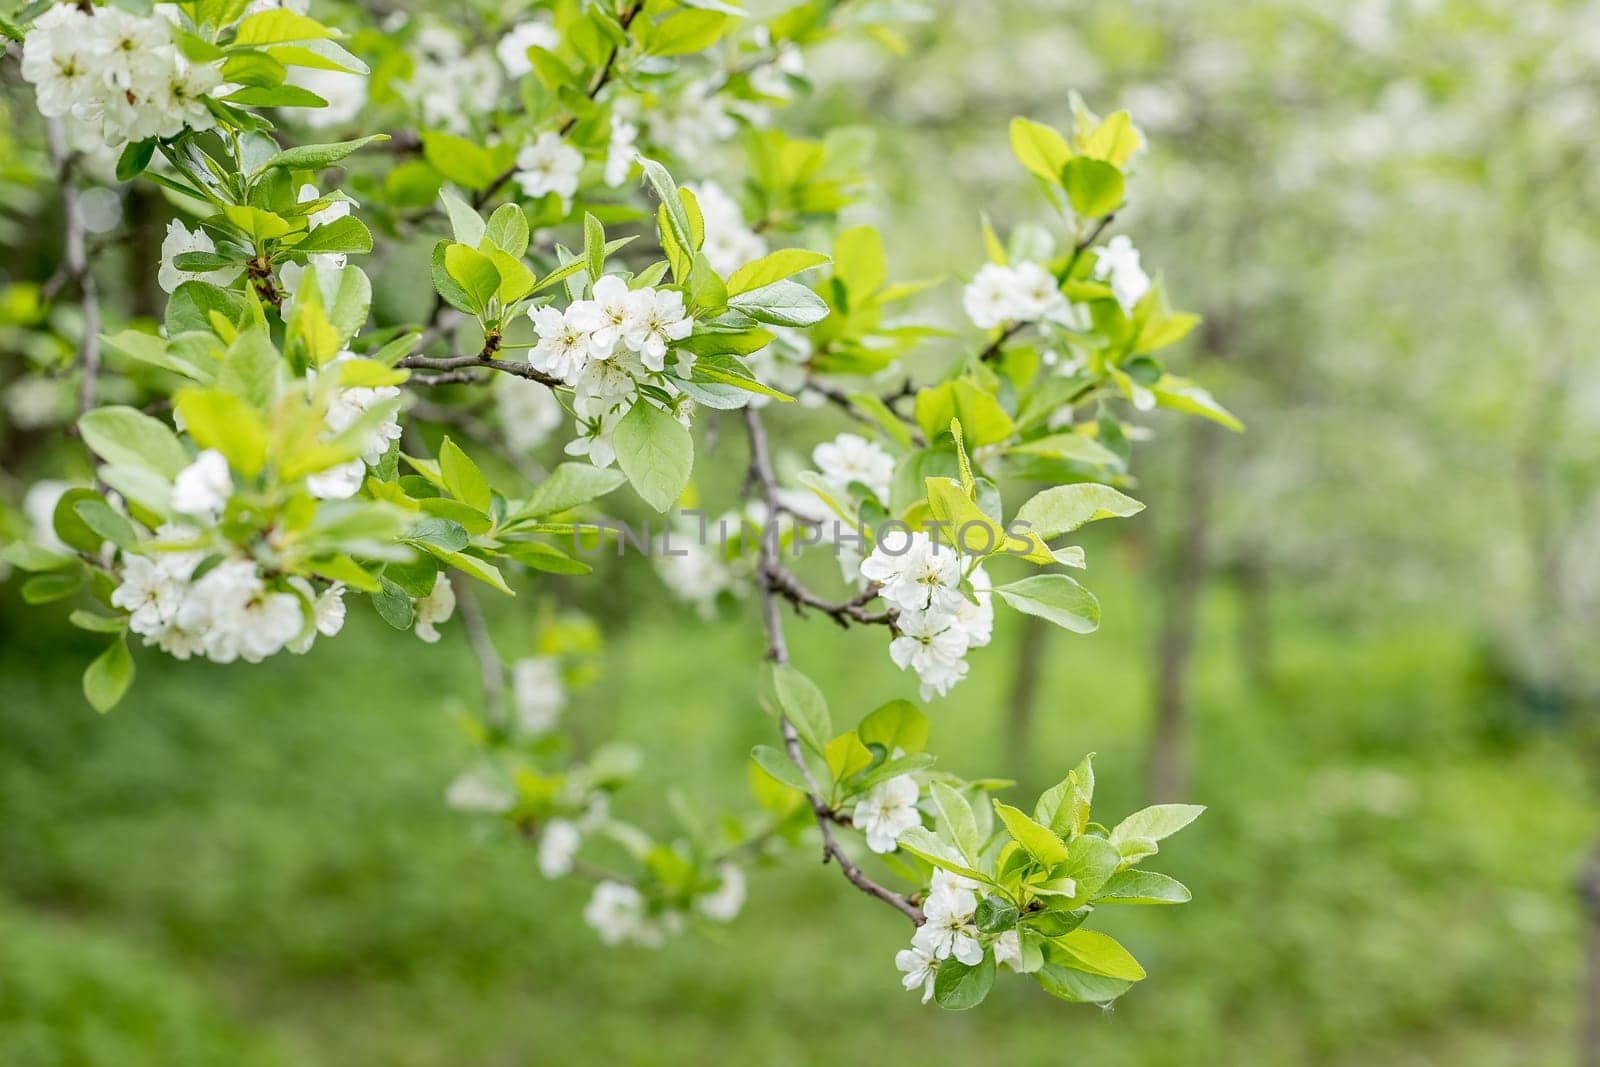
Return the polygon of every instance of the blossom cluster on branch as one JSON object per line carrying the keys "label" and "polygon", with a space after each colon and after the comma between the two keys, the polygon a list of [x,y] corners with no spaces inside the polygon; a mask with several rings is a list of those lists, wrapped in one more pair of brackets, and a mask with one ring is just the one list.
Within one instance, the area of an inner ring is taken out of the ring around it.
{"label": "blossom cluster on branch", "polygon": [[[447,790],[448,801],[534,841],[541,872],[596,882],[584,916],[606,943],[653,944],[698,920],[731,921],[747,896],[744,868],[815,837],[852,886],[902,913],[917,929],[897,961],[907,984],[951,1009],[978,1004],[1003,966],[1068,1000],[1113,1000],[1144,972],[1119,944],[1081,926],[1102,904],[1184,902],[1187,889],[1139,865],[1199,809],[1158,806],[1109,828],[1089,819],[1094,777],[1087,759],[1026,813],[989,795],[1006,784],[937,770],[924,711],[893,698],[838,733],[822,689],[788,661],[787,610],[882,631],[887,655],[931,701],[961,683],[1002,606],[1084,634],[1099,626],[1099,601],[1065,570],[1084,568],[1084,550],[1059,540],[1090,521],[1129,517],[1130,413],[1161,406],[1237,425],[1201,387],[1166,370],[1161,354],[1199,321],[1172,308],[1125,235],[1100,243],[1121,207],[1144,138],[1124,111],[1101,118],[1074,97],[1067,131],[1018,118],[1010,146],[1056,212],[1054,226],[1019,225],[1005,243],[984,223],[989,262],[974,271],[961,302],[979,332],[931,383],[909,381],[903,360],[941,332],[894,316],[929,284],[890,281],[884,242],[873,227],[836,225],[864,185],[862,140],[842,130],[811,141],[775,126],[772,110],[805,89],[803,47],[853,28],[891,37],[883,11],[809,0],[760,20],[718,0],[541,4],[482,33],[402,15],[348,35],[296,5],[195,0],[140,14],[134,5],[37,6],[30,24],[12,26],[43,118],[76,123],[116,153],[116,181],[148,181],[174,208],[154,271],[168,298],[159,324],[110,306],[81,340],[79,438],[95,460],[94,479],[33,501],[34,529],[5,550],[31,603],[73,602],[72,623],[110,639],[83,677],[89,703],[107,711],[134,682],[130,634],[173,657],[253,662],[337,636],[358,596],[390,625],[431,643],[457,618],[480,664],[484,705],[465,723],[480,755]],[[759,813],[686,824],[675,838],[625,820],[616,802],[638,759],[620,746],[576,752],[560,718],[592,647],[580,622],[551,623],[551,649],[505,663],[476,597],[591,571],[587,547],[609,537],[597,502],[626,485],[653,512],[670,512],[693,493],[698,428],[741,420],[747,442],[746,499],[728,512],[742,535],[660,566],[669,588],[710,612],[723,592],[755,594],[771,667],[760,698],[777,722],[776,742],[750,754]],[[431,296],[400,309],[379,299],[357,256],[413,257],[422,237]],[[63,157],[69,264],[85,314],[102,315],[74,198],[95,176]],[[840,594],[813,592],[794,565],[824,521],[850,527],[855,548],[838,554]],[[859,430],[811,441],[811,467],[775,460],[767,421],[805,439],[821,406],[844,412]],[[534,458],[569,415],[576,430],[552,470]],[[303,144],[295,131],[345,126],[355,137]],[[827,252],[802,246],[819,231],[833,234]],[[1046,485],[1010,503],[1022,482]]]}

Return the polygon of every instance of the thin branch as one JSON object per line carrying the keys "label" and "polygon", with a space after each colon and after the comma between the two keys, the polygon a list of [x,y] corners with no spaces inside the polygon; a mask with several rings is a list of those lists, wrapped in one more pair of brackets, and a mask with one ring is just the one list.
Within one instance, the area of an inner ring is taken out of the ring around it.
{"label": "thin branch", "polygon": [[[1073,253],[1064,273],[1069,275],[1083,253],[1093,245],[1116,217],[1114,212],[1101,217],[1089,231],[1074,244]],[[998,357],[1004,345],[1018,333],[1028,326],[1031,322],[1013,322],[1007,324],[1001,331],[978,355],[979,361],[989,361]]]}
{"label": "thin branch", "polygon": [[563,380],[540,370],[528,363],[496,359],[482,353],[474,355],[435,358],[419,355],[407,356],[396,362],[395,367],[402,369],[459,372],[466,371],[474,377],[441,375],[432,377],[422,376],[413,380],[422,385],[456,384],[478,380],[473,372],[481,368],[509,374],[542,384],[553,389],[565,384]]}
{"label": "thin branch", "polygon": [[459,572],[451,572],[450,579],[469,643],[478,662],[488,718],[495,726],[506,727],[510,721],[505,689],[505,667],[493,643],[484,615],[466,576]]}
{"label": "thin branch", "polygon": [[[587,98],[593,101],[613,78],[622,48],[621,44],[613,46],[605,61],[586,91]],[[513,163],[473,198],[472,205],[475,209],[481,209],[516,174],[517,166]],[[625,34],[644,6],[641,0],[629,4],[618,16],[618,23]],[[574,114],[568,116],[557,129],[558,136],[565,138],[578,123],[578,116]]]}
{"label": "thin branch", "polygon": [[[877,883],[864,873],[836,841],[832,827],[836,814],[822,797],[820,788],[803,756],[798,735],[786,716],[779,715],[779,725],[787,754],[799,770],[807,786],[807,794],[823,843],[823,863],[835,861],[846,879],[863,892],[893,907],[919,926],[926,920],[921,909],[904,896]],[[775,664],[787,663],[788,653],[778,606],[779,593],[774,586],[775,575],[782,571],[775,558],[775,547],[769,539],[761,538],[761,559],[757,578],[767,638],[766,658]],[[757,409],[747,407],[744,413],[750,448],[750,482],[757,487],[771,514],[777,511],[776,482],[771,463],[764,429]]]}
{"label": "thin branch", "polygon": [[[846,391],[812,376],[808,376],[804,386],[838,406],[853,419],[871,425],[879,425],[878,420],[858,405]],[[894,405],[907,396],[915,394],[916,390],[909,378],[897,389],[878,398],[886,408],[908,427],[913,441],[919,445],[925,444],[921,431],[914,420],[899,412]]]}
{"label": "thin branch", "polygon": [[797,609],[812,608],[830,616],[842,627],[847,627],[851,622],[893,626],[895,616],[890,611],[866,612],[863,606],[878,597],[878,587],[874,585],[847,601],[835,602],[824,599],[804,585],[794,573],[775,561],[768,567],[763,564],[764,576],[773,592],[791,601]]}
{"label": "thin branch", "polygon": [[101,321],[98,288],[88,263],[85,225],[79,193],[63,128],[58,120],[50,119],[47,126],[47,136],[50,154],[60,184],[65,227],[63,270],[78,286],[83,316],[83,331],[77,360],[82,374],[79,398],[80,409],[86,412],[94,406],[100,362],[100,331]]}

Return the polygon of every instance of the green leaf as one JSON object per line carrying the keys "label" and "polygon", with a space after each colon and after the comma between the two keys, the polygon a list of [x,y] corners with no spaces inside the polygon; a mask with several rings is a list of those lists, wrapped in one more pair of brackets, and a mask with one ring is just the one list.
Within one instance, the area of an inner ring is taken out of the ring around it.
{"label": "green leaf", "polygon": [[96,495],[90,498],[78,500],[73,506],[73,510],[85,525],[101,538],[121,548],[128,548],[135,544],[137,539],[133,526],[126,517],[114,510],[102,499]]}
{"label": "green leaf", "polygon": [[1113,1001],[1125,993],[1132,984],[1128,981],[1107,978],[1051,963],[1047,963],[1034,973],[1035,980],[1045,991],[1058,998],[1073,1003],[1089,1003],[1104,1004]]}
{"label": "green leaf", "polygon": [[799,327],[809,326],[821,321],[829,314],[829,307],[815,292],[803,285],[789,280],[781,280],[728,297],[728,305],[761,322],[777,325]]}
{"label": "green leaf", "polygon": [[1089,522],[1115,517],[1128,517],[1145,509],[1143,504],[1107,486],[1090,483],[1077,483],[1049,488],[1037,494],[1022,505],[1015,517],[1015,523],[1027,523],[1027,528],[1042,538],[1047,539],[1075,530]]}
{"label": "green leaf", "polygon": [[104,713],[112,709],[123,697],[132,683],[135,673],[134,663],[124,638],[120,636],[85,669],[82,681],[83,691],[87,700],[96,711]]}
{"label": "green leaf", "polygon": [[727,16],[710,10],[690,10],[672,14],[655,25],[647,40],[647,52],[657,56],[675,56],[703,51],[720,39],[728,21]]}
{"label": "green leaf", "polygon": [[1094,632],[1099,627],[1100,611],[1098,600],[1090,592],[1069,576],[1057,572],[1031,576],[1012,583],[994,588],[994,592],[1015,609],[1047,620],[1072,632],[1085,634]]}
{"label": "green leaf", "polygon": [[525,211],[517,203],[507,203],[502,205],[489,217],[485,232],[487,238],[509,256],[520,258],[526,253],[529,244],[530,230]]}
{"label": "green leaf", "polygon": [[109,464],[141,467],[171,479],[190,462],[188,454],[172,430],[164,423],[131,407],[109,406],[87,412],[78,422],[80,433],[89,448]]}
{"label": "green leaf", "polygon": [[478,511],[488,513],[491,503],[491,492],[488,482],[475,463],[447,436],[441,444],[439,454],[439,468],[446,487],[453,497]]}
{"label": "green leaf", "polygon": [[130,181],[145,170],[152,158],[156,145],[155,138],[148,138],[127,144],[118,158],[115,169],[115,176],[118,181],[125,182]]}
{"label": "green leaf", "polygon": [[755,763],[771,778],[784,785],[803,793],[808,791],[808,786],[798,767],[783,753],[773,747],[765,745],[757,745],[752,749],[751,756]]}
{"label": "green leaf", "polygon": [[802,249],[784,249],[767,255],[740,267],[727,279],[727,292],[731,296],[757,289],[789,277],[795,274],[829,262],[829,256]]}
{"label": "green leaf", "polygon": [[514,518],[542,518],[578,507],[613,491],[627,479],[620,471],[578,463],[561,463],[547,480],[536,488]]}
{"label": "green leaf", "polygon": [[[393,628],[403,630],[410,629],[415,616],[411,599],[403,588],[387,577],[382,577],[380,581],[380,591],[371,594],[371,599],[380,617]],[[430,591],[433,583],[429,581]]]}
{"label": "green leaf", "polygon": [[584,258],[591,280],[598,281],[604,272],[605,247],[605,234],[603,226],[592,214],[586,212],[584,216]]}
{"label": "green leaf", "polygon": [[673,415],[641,398],[632,407],[617,425],[612,437],[618,465],[643,500],[657,511],[664,512],[678,499],[688,485],[693,463],[693,440],[688,430]]}
{"label": "green leaf", "polygon": [[445,269],[450,278],[456,282],[468,298],[473,312],[481,314],[497,294],[501,281],[500,274],[489,257],[464,244],[453,243],[445,246],[443,260]]}
{"label": "green leaf", "polygon": [[1083,833],[1089,821],[1095,789],[1093,762],[1094,753],[1090,753],[1058,783],[1040,796],[1034,811],[1033,820],[1049,827],[1060,836],[1077,835]]}
{"label": "green leaf", "polygon": [[389,140],[388,135],[378,134],[342,142],[321,144],[301,145],[286,149],[271,157],[257,169],[256,174],[275,168],[294,170],[319,170],[334,165],[368,144]]}
{"label": "green leaf", "polygon": [[641,158],[640,162],[644,175],[660,202],[660,211],[667,223],[666,231],[686,254],[692,254],[696,247],[692,239],[688,217],[678,193],[677,187],[670,175],[661,164],[653,160]]}
{"label": "green leaf", "polygon": [[1129,815],[1111,831],[1111,842],[1119,845],[1130,839],[1147,839],[1151,841],[1160,841],[1186,827],[1204,812],[1204,806],[1181,804],[1167,804],[1148,807]]}
{"label": "green leaf", "polygon": [[111,634],[123,633],[127,625],[127,618],[122,616],[104,616],[78,608],[69,615],[69,622],[74,626],[89,632]]}
{"label": "green leaf", "polygon": [[981,932],[993,934],[1012,929],[1016,926],[1019,914],[1016,906],[1004,898],[997,896],[985,896],[978,904],[974,917],[974,923]]}
{"label": "green leaf", "polygon": [[890,755],[898,748],[908,754],[922,752],[926,747],[929,731],[927,716],[916,705],[904,700],[894,700],[886,703],[867,715],[858,726],[857,733],[864,744],[880,744]]}
{"label": "green leaf", "polygon": [[364,254],[370,252],[373,246],[372,235],[363,222],[353,216],[346,216],[312,229],[305,240],[294,246],[295,251],[309,254],[315,253]]}
{"label": "green leaf", "polygon": [[593,568],[588,564],[573,557],[552,545],[533,541],[509,541],[502,543],[499,551],[503,555],[533,569],[549,573],[568,574],[590,574]]}
{"label": "green leaf", "polygon": [[935,976],[934,999],[942,1007],[948,1010],[967,1010],[980,1004],[989,994],[995,981],[996,967],[992,954],[986,952],[980,963],[972,967],[951,956],[942,961]]}
{"label": "green leaf", "polygon": [[283,8],[274,8],[247,16],[239,23],[234,40],[238,45],[267,44],[325,39],[334,36],[334,32],[315,20]]}
{"label": "green leaf", "polygon": [[930,442],[948,432],[952,421],[959,421],[969,448],[976,448],[1006,440],[1015,431],[1014,423],[994,395],[966,378],[960,379],[920,390],[916,396],[914,412],[916,421]]}
{"label": "green leaf", "polygon": [[1142,981],[1146,972],[1133,956],[1116,940],[1100,932],[1080,928],[1054,940],[1053,944],[1070,959],[1064,965],[1106,977],[1128,981]]}
{"label": "green leaf", "polygon": [[980,865],[983,841],[972,809],[964,794],[942,781],[934,781],[930,789],[942,826],[967,862],[976,868]]}
{"label": "green leaf", "polygon": [[1124,177],[1118,168],[1103,161],[1081,156],[1069,160],[1062,169],[1062,181],[1074,210],[1080,218],[1094,218],[1112,213],[1119,208],[1124,197]]}
{"label": "green leaf", "polygon": [[477,249],[487,232],[487,225],[478,212],[448,189],[440,189],[439,197],[444,206],[451,225],[455,242]]}
{"label": "green leaf", "polygon": [[264,466],[268,445],[268,432],[261,415],[240,396],[218,389],[185,388],[176,393],[176,409],[189,435],[203,448],[215,449],[227,459],[230,467],[248,477],[254,477]]}
{"label": "green leaf", "polygon": [[1236,432],[1242,432],[1244,427],[1240,420],[1216,401],[1207,390],[1192,381],[1172,375],[1163,375],[1150,389],[1158,406],[1204,417],[1220,424]]}
{"label": "green leaf", "polygon": [[806,676],[788,664],[781,663],[773,665],[772,676],[774,688],[781,710],[803,742],[820,756],[825,753],[827,740],[832,734],[831,720],[825,699],[819,688]]}
{"label": "green leaf", "polygon": [[1010,145],[1015,157],[1028,171],[1041,179],[1054,185],[1061,185],[1063,169],[1072,156],[1072,152],[1064,137],[1051,127],[1017,116],[1010,124]]}
{"label": "green leaf", "polygon": [[77,567],[68,570],[48,572],[31,576],[22,584],[21,593],[23,601],[30,605],[38,605],[62,600],[78,592],[84,586],[85,576],[83,569]]}
{"label": "green leaf", "polygon": [[1012,838],[1037,861],[1049,870],[1068,859],[1068,847],[1051,829],[1034,821],[1019,809],[993,799],[994,808]]}
{"label": "green leaf", "polygon": [[1122,871],[1110,879],[1095,897],[1095,903],[1122,904],[1181,904],[1191,900],[1191,894],[1187,887],[1178,881],[1158,872],[1131,869]]}
{"label": "green leaf", "polygon": [[1070,841],[1067,861],[1051,872],[1053,878],[1072,878],[1076,884],[1075,900],[1082,902],[1093,898],[1116,872],[1123,859],[1116,846],[1104,838],[1091,834],[1083,834]]}

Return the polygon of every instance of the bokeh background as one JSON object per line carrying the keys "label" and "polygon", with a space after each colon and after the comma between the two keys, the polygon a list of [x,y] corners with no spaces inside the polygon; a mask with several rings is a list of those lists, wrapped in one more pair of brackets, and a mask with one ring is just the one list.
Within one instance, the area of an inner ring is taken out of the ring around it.
{"label": "bokeh background", "polygon": [[[94,642],[0,586],[0,1064],[57,1064],[970,1063],[1573,1063],[1579,1055],[1588,926],[1577,886],[1595,843],[1600,665],[1600,304],[1592,293],[1600,262],[1600,5],[1549,0],[1125,0],[1119,3],[946,0],[906,30],[907,54],[847,41],[806,57],[816,93],[798,105],[801,129],[870,125],[880,189],[854,211],[886,228],[894,275],[948,278],[915,309],[917,318],[957,323],[960,277],[980,261],[979,210],[1005,228],[1045,212],[1005,145],[1012,114],[1063,124],[1075,89],[1102,113],[1127,106],[1150,140],[1123,225],[1182,305],[1208,317],[1182,358],[1250,427],[1245,435],[1158,417],[1135,462],[1148,512],[1087,542],[1105,627],[1090,638],[1043,631],[1009,612],[953,696],[931,705],[936,747],[956,773],[1010,772],[1036,790],[1093,750],[1108,811],[1179,795],[1211,810],[1162,854],[1195,903],[1105,917],[1152,974],[1110,1013],[1053,1002],[1024,982],[1002,983],[979,1012],[946,1015],[901,992],[890,961],[905,932],[804,854],[754,875],[747,913],[729,929],[647,950],[605,950],[577,920],[585,887],[542,880],[531,850],[444,807],[441,794],[471,753],[451,714],[477,699],[477,671],[457,624],[426,649],[358,610],[345,637],[252,669],[141,658],[139,685],[104,719],[82,704],[77,678]],[[727,598],[704,619],[668,597],[648,563],[609,561],[600,581],[551,577],[514,605],[490,605],[509,653],[558,613],[584,611],[608,638],[568,717],[581,741],[629,736],[645,755],[643,776],[622,800],[639,822],[665,831],[672,787],[708,808],[748,804],[743,754],[771,729],[752,701],[762,641],[749,604]],[[834,706],[866,708],[915,688],[872,643],[818,622],[791,629],[798,661],[820,665]],[[12,270],[52,257],[49,190],[30,189],[0,156],[1,235]],[[11,497],[53,436],[5,418],[3,474]],[[134,198],[122,210],[159,236],[161,203]],[[802,455],[812,440],[778,431],[782,447]],[[8,362],[19,333],[0,327]]]}

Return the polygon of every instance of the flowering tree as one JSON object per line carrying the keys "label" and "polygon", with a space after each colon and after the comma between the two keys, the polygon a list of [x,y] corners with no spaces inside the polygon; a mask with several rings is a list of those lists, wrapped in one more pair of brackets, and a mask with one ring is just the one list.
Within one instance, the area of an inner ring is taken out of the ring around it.
{"label": "flowering tree", "polygon": [[[785,609],[866,632],[932,701],[963,681],[968,651],[990,641],[996,603],[1081,634],[1098,627],[1099,602],[1065,570],[1084,567],[1083,550],[1058,540],[1089,521],[1133,516],[1142,505],[1106,484],[1127,474],[1131,413],[1162,406],[1232,424],[1232,416],[1160,360],[1199,320],[1171,308],[1126,235],[1108,236],[1144,139],[1125,111],[1101,119],[1075,98],[1066,131],[1017,118],[1009,143],[1055,213],[1053,224],[983,232],[989,255],[961,296],[978,336],[931,383],[914,385],[903,362],[938,333],[888,315],[927,285],[889,281],[879,233],[837,221],[861,190],[868,146],[856,130],[805,140],[773,124],[773,111],[805,88],[803,49],[842,31],[900,40],[874,8],[810,0],[759,20],[719,0],[561,1],[466,27],[402,16],[340,32],[293,4],[197,0],[173,5],[32,4],[0,23],[43,123],[41,172],[59,187],[64,250],[19,320],[43,355],[9,389],[44,395],[60,380],[77,383],[72,428],[97,465],[84,481],[36,480],[7,554],[29,603],[71,602],[71,623],[109,638],[82,680],[90,704],[108,711],[134,682],[133,643],[181,659],[257,662],[337,636],[358,595],[387,623],[432,644],[458,612],[483,671],[483,704],[469,727],[483,753],[448,790],[453,805],[500,819],[536,844],[542,872],[597,882],[584,916],[606,943],[655,944],[694,918],[731,921],[745,898],[744,868],[811,837],[854,887],[909,919],[914,935],[895,961],[907,986],[951,1009],[975,1006],[1007,967],[1068,1001],[1110,1002],[1145,974],[1119,943],[1083,925],[1100,905],[1182,903],[1189,891],[1143,864],[1201,809],[1161,804],[1110,825],[1091,816],[1095,775],[1087,757],[1026,810],[989,796],[1010,783],[936,771],[925,712],[903,698],[834,718],[822,689],[789,660]],[[589,574],[591,558],[629,543],[652,550],[668,587],[705,607],[721,592],[751,591],[767,637],[761,698],[777,732],[750,755],[758,812],[660,840],[613,810],[632,759],[613,745],[574,761],[559,740],[560,712],[592,636],[580,622],[550,625],[545,656],[503,663],[473,590],[509,595],[547,574]],[[111,284],[94,235],[113,241],[130,188],[155,187],[176,213],[161,241],[156,315]],[[700,424],[742,426],[745,501],[714,524],[688,501]],[[767,424],[801,439],[824,404],[861,424],[813,448],[811,469],[784,468]],[[667,521],[651,533],[605,517],[596,503],[624,486]],[[432,281],[429,300],[387,299],[384,270],[416,260]],[[800,575],[797,556],[835,556],[844,592],[818,593]],[[573,429],[553,470],[532,458],[570,415]],[[377,284],[354,262],[383,241]],[[1008,503],[1001,482],[1049,485]],[[1001,583],[986,568],[1027,571]]]}

